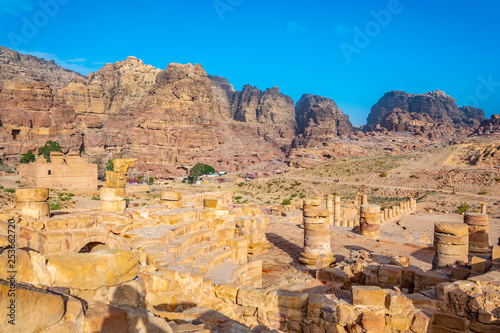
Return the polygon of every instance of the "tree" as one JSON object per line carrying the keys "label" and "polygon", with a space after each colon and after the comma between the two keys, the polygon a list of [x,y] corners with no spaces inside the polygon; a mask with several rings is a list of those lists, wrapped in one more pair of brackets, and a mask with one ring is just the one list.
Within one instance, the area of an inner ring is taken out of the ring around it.
{"label": "tree", "polygon": [[36,160],[36,158],[34,154],[30,149],[27,153],[22,154],[22,156],[20,160],[20,163],[26,164],[31,162],[35,162]]}
{"label": "tree", "polygon": [[196,182],[199,178],[201,176],[205,174],[207,174],[215,172],[214,168],[208,165],[200,163],[197,163],[190,171],[189,176],[188,178],[190,183],[192,183]]}
{"label": "tree", "polygon": [[48,162],[50,162],[50,153],[53,152],[62,152],[60,145],[57,142],[48,140],[44,146],[39,148],[38,151],[38,155],[43,155],[47,161]]}

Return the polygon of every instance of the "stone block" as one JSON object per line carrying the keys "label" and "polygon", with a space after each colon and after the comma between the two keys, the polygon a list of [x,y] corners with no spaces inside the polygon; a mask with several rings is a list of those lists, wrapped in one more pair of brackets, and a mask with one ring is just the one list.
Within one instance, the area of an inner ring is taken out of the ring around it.
{"label": "stone block", "polygon": [[16,189],[15,194],[15,201],[18,202],[38,202],[47,201],[49,196],[49,189],[47,188],[30,188],[26,189]]}
{"label": "stone block", "polygon": [[378,287],[372,286],[353,286],[352,289],[351,301],[353,305],[361,305],[381,307],[385,307],[386,291]]}
{"label": "stone block", "polygon": [[42,202],[17,202],[16,204],[16,208],[18,208],[23,214],[26,212],[25,216],[26,215],[34,214],[33,212],[34,210],[39,211],[39,216],[48,216],[50,213],[50,208],[49,203],[45,201],[40,201]]}
{"label": "stone block", "polygon": [[204,208],[207,209],[218,209],[219,207],[219,200],[217,199],[204,198]]}
{"label": "stone block", "polygon": [[389,285],[393,285],[400,286],[402,283],[402,274],[403,268],[399,266],[389,265],[382,265],[379,270],[378,272],[379,276],[379,281],[380,283],[384,283]]}
{"label": "stone block", "polygon": [[467,318],[460,317],[448,314],[437,312],[434,317],[433,324],[436,325],[451,329],[459,330],[462,331],[466,331],[467,327]]}
{"label": "stone block", "polygon": [[125,173],[121,173],[113,171],[106,171],[106,185],[110,188],[125,188],[127,181],[127,174]]}
{"label": "stone block", "polygon": [[464,224],[465,223],[449,222],[438,222],[436,223],[435,224],[435,233],[439,233],[452,235],[455,236],[461,236],[468,235],[469,231],[468,225]]}
{"label": "stone block", "polygon": [[492,262],[483,258],[475,256],[474,255],[471,259],[471,269],[473,273],[483,274],[487,272],[492,266]]}
{"label": "stone block", "polygon": [[234,285],[230,284],[219,284],[214,286],[214,290],[217,297],[227,301],[229,301],[235,304],[236,304],[237,298],[238,289],[239,288]]}
{"label": "stone block", "polygon": [[120,201],[125,200],[126,192],[125,188],[116,188],[102,187],[100,190],[100,197],[101,201]]}
{"label": "stone block", "polygon": [[138,259],[130,252],[118,250],[110,250],[92,253],[80,253],[71,255],[54,257],[48,260],[47,267],[54,275],[55,281],[53,286],[80,289],[97,289],[101,287],[107,287],[129,281],[136,277],[139,270],[139,266]]}
{"label": "stone block", "polygon": [[101,200],[100,203],[100,210],[104,212],[120,212],[125,211],[126,207],[126,201],[107,201]]}
{"label": "stone block", "polygon": [[84,332],[100,332],[119,333],[128,331],[127,315],[126,311],[114,306],[107,304],[96,302],[90,304],[86,312],[82,326]]}
{"label": "stone block", "polygon": [[172,191],[162,191],[160,194],[160,198],[161,200],[174,201],[179,201],[182,199],[182,195],[180,192]]}
{"label": "stone block", "polygon": [[166,209],[177,209],[182,208],[182,203],[181,201],[177,201],[161,200],[160,203]]}

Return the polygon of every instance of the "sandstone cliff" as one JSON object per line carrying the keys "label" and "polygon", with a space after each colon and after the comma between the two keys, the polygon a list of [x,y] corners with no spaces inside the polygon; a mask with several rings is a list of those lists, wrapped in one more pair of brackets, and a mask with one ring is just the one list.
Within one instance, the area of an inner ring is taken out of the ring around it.
{"label": "sandstone cliff", "polygon": [[367,120],[367,130],[375,130],[383,128],[387,130],[396,132],[407,131],[426,135],[432,138],[450,135],[470,133],[479,123],[485,119],[484,113],[482,110],[468,106],[459,108],[456,104],[455,99],[447,95],[442,91],[438,90],[424,94],[411,94],[401,91],[392,91],[385,94],[372,108]]}

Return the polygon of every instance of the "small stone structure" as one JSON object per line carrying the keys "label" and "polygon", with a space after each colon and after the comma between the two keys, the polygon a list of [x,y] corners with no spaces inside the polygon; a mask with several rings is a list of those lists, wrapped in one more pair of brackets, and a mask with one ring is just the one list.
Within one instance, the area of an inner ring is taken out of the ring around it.
{"label": "small stone structure", "polygon": [[102,187],[100,191],[100,196],[101,200],[100,203],[101,211],[106,212],[123,212],[126,208],[126,203],[125,199],[126,195],[126,186],[129,168],[134,166],[137,159],[114,159],[113,161],[114,171],[106,171],[106,183],[107,187]]}
{"label": "small stone structure", "polygon": [[487,214],[471,213],[466,213],[464,216],[464,223],[468,225],[469,231],[469,253],[490,253],[489,238],[489,219]]}
{"label": "small stone structure", "polygon": [[43,156],[39,156],[35,162],[19,165],[19,175],[23,177],[28,185],[34,187],[61,188],[76,189],[97,189],[97,164],[90,164],[77,153],[70,153],[65,156],[59,152],[51,152],[51,161],[49,164]]}
{"label": "small stone structure", "polygon": [[450,270],[457,262],[463,264],[468,262],[469,240],[469,229],[468,225],[462,223],[448,222],[435,222],[434,239],[434,249],[436,252],[432,264],[432,270]]}
{"label": "small stone structure", "polygon": [[360,218],[360,234],[366,237],[373,238],[380,238],[380,225],[381,219],[380,206],[376,205],[361,205],[360,210],[361,213]]}
{"label": "small stone structure", "polygon": [[321,200],[304,200],[304,208],[303,212],[304,220],[304,246],[303,251],[300,256],[299,261],[312,268],[322,268],[330,266],[335,260],[331,251],[329,227],[329,211],[320,208]]}

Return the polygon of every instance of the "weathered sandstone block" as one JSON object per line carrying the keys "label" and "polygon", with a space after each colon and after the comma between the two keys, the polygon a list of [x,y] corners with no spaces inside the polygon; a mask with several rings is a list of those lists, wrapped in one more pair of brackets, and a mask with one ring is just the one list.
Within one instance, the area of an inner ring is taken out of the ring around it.
{"label": "weathered sandstone block", "polygon": [[119,250],[110,250],[101,252],[87,253],[82,253],[65,256],[55,257],[48,260],[47,266],[49,270],[54,277],[54,286],[79,289],[97,289],[101,287],[108,287],[132,280],[139,273],[139,265],[138,260],[131,252]]}

